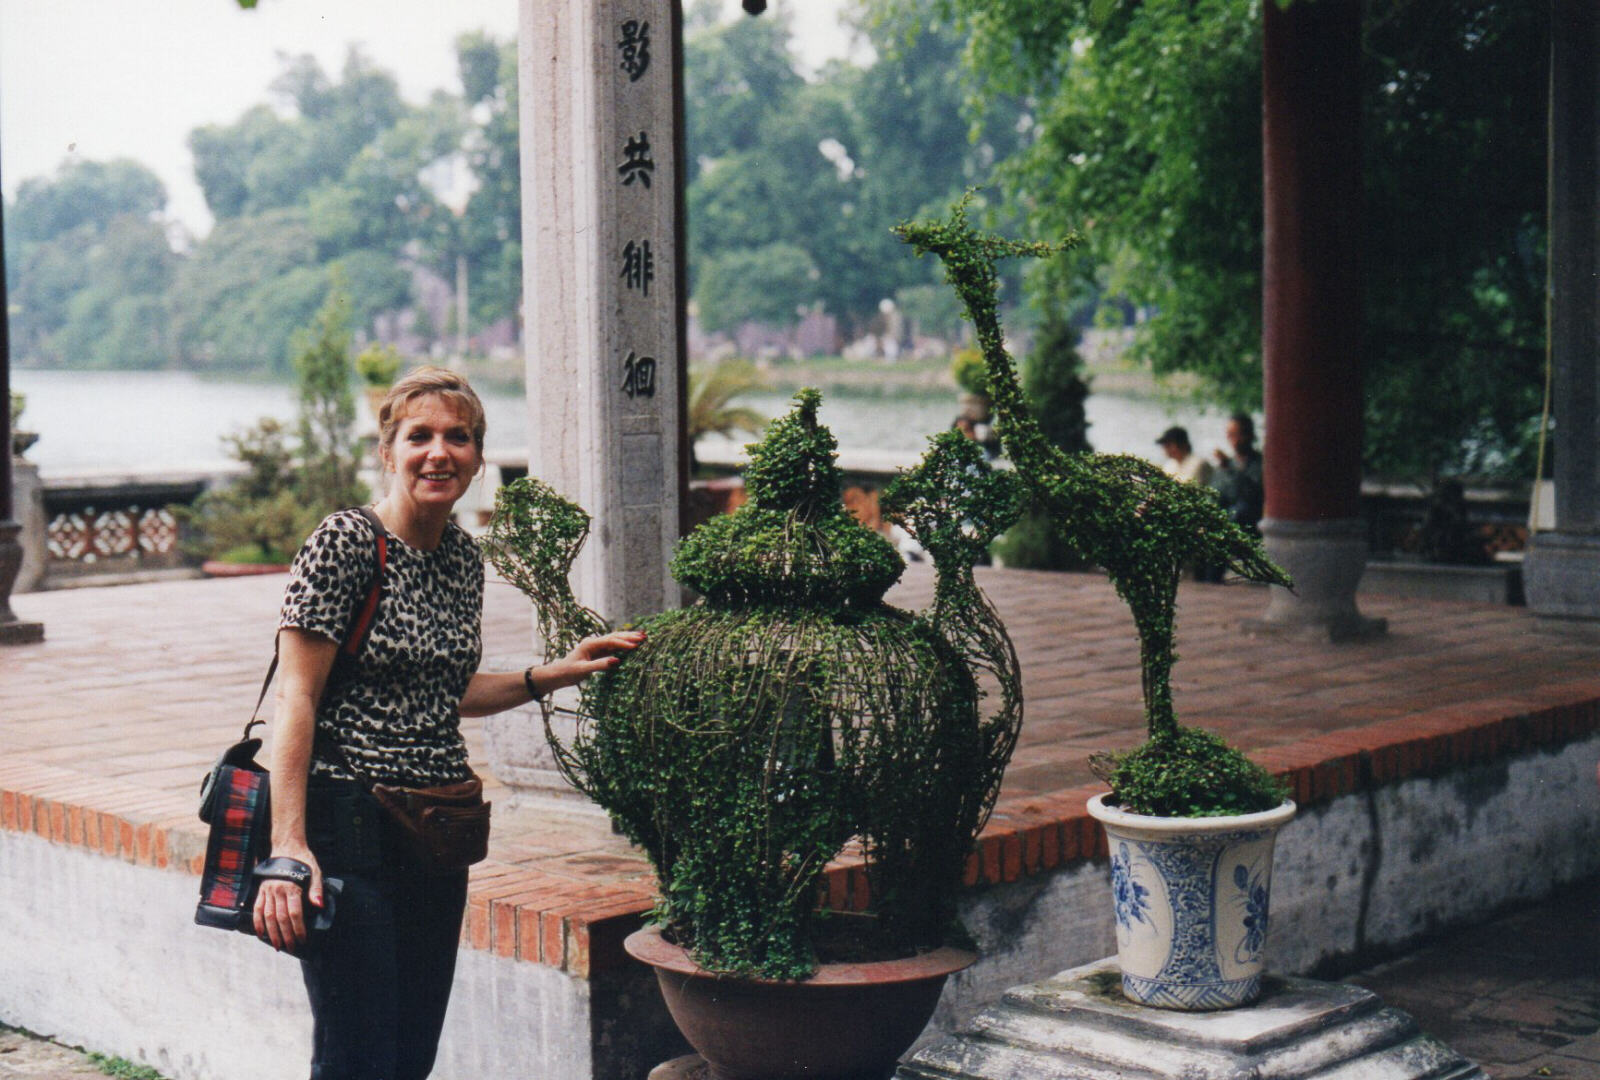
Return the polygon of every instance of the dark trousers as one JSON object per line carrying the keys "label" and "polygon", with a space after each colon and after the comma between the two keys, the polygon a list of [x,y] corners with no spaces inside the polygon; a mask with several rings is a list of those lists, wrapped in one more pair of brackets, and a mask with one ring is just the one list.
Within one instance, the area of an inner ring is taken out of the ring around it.
{"label": "dark trousers", "polygon": [[314,1021],[311,1080],[423,1080],[432,1069],[450,993],[466,896],[467,872],[430,876],[415,869],[398,849],[376,802],[356,783],[312,780],[307,797],[307,839],[325,875],[344,879],[332,928],[314,935],[301,960]]}

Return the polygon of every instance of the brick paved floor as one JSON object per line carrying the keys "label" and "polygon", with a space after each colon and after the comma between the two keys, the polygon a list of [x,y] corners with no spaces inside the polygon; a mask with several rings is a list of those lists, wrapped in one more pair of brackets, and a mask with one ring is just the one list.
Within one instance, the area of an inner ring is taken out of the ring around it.
{"label": "brick paved floor", "polygon": [[1423,1028],[1480,1065],[1496,1080],[1600,1080],[1600,877],[1565,887],[1548,900],[1466,931],[1453,933],[1397,959],[1346,979],[1373,991],[1390,1004],[1410,1012]]}
{"label": "brick paved floor", "polygon": [[[13,597],[18,616],[45,623],[44,643],[0,650],[0,774],[23,765],[49,769],[55,798],[65,799],[80,771],[113,778],[87,782],[98,807],[204,838],[194,817],[194,795],[201,773],[244,724],[267,662],[284,578],[271,576],[66,590]],[[1510,715],[1560,703],[1600,699],[1600,632],[1590,625],[1540,620],[1522,609],[1364,597],[1363,611],[1390,619],[1387,638],[1336,647],[1243,637],[1237,627],[1265,607],[1265,592],[1253,586],[1185,584],[1180,591],[1175,696],[1181,718],[1216,731],[1270,763],[1275,751],[1401,717],[1432,713]],[[1026,816],[1042,798],[1093,782],[1085,760],[1094,750],[1129,748],[1142,739],[1136,640],[1128,611],[1099,576],[990,569],[978,573],[1015,639],[1024,675],[1027,718],[996,814],[996,824]],[[482,883],[509,868],[534,866],[560,877],[650,891],[646,864],[596,816],[527,811],[503,815],[498,807],[494,847],[476,877]],[[483,628],[486,655],[528,655],[530,606],[515,588],[490,580]],[[913,564],[891,600],[916,608],[931,596],[931,571]],[[464,724],[475,765],[488,770],[480,723]]]}
{"label": "brick paved floor", "polygon": [[[18,616],[45,623],[44,643],[0,650],[0,787],[11,791],[7,827],[29,828],[23,793],[33,791],[66,820],[42,822],[46,834],[159,866],[193,857],[205,837],[193,813],[200,774],[243,725],[268,658],[283,578],[268,577],[82,589],[13,597]],[[1522,609],[1369,598],[1364,611],[1389,618],[1391,633],[1381,640],[1337,647],[1242,637],[1236,627],[1266,605],[1260,589],[1186,584],[1181,588],[1176,700],[1183,719],[1217,730],[1272,765],[1409,738],[1403,755],[1432,753],[1431,733],[1459,727],[1462,717],[1511,717],[1600,700],[1600,632],[1590,625],[1541,621]],[[1595,881],[1564,894],[1578,905],[1514,915],[1479,938],[1452,939],[1358,977],[1501,1076],[1599,1077]],[[990,569],[978,574],[1014,635],[1024,674],[1028,718],[990,832],[1004,833],[1061,812],[1065,792],[1081,801],[1089,752],[1133,746],[1141,737],[1136,644],[1129,615],[1102,578]],[[498,806],[491,859],[474,870],[471,933],[473,944],[562,965],[574,946],[537,899],[555,889],[564,904],[590,896],[640,907],[651,888],[646,864],[595,815],[525,811],[504,814]],[[490,582],[484,628],[486,654],[527,655],[529,606],[513,588]],[[891,599],[915,607],[931,595],[931,574],[917,565]],[[14,1070],[24,1051],[0,1045],[0,1075],[74,1076]],[[474,762],[487,771],[481,724],[464,725]],[[1512,946],[1534,941],[1539,960],[1520,959]]]}

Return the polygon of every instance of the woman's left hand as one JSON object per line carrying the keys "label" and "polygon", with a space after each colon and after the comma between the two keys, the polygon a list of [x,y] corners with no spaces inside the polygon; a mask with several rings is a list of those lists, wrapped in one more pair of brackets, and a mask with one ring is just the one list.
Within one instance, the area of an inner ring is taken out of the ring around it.
{"label": "woman's left hand", "polygon": [[533,669],[532,675],[542,693],[547,694],[557,689],[579,684],[591,674],[613,669],[621,663],[623,654],[636,648],[645,641],[645,633],[636,631],[620,631],[583,639],[562,659]]}

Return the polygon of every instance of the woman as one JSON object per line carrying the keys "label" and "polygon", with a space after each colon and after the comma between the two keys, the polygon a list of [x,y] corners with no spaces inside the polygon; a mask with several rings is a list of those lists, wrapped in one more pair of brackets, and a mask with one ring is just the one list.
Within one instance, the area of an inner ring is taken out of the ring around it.
{"label": "woman", "polygon": [[[616,665],[644,636],[633,631],[586,639],[561,661],[512,673],[479,673],[483,566],[472,539],[450,519],[452,510],[484,463],[485,410],[463,377],[429,366],[408,374],[393,387],[379,409],[379,449],[388,491],[373,507],[390,537],[381,603],[367,643],[330,683],[339,643],[369,588],[377,563],[375,530],[358,510],[339,511],[325,519],[296,556],[280,620],[280,667],[272,764],[272,855],[304,863],[311,877],[304,891],[290,880],[263,880],[254,911],[256,933],[276,948],[300,954],[314,1019],[312,1080],[421,1080],[431,1070],[448,1000],[466,895],[467,872],[426,873],[402,849],[365,782],[428,788],[472,779],[458,719],[510,709]],[[343,879],[332,928],[310,936],[305,902],[322,907],[324,873]]]}

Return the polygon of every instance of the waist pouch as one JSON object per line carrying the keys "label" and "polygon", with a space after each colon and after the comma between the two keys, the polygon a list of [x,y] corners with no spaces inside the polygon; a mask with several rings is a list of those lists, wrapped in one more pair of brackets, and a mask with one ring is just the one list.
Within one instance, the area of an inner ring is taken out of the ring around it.
{"label": "waist pouch", "polygon": [[422,871],[437,873],[461,870],[484,859],[487,853],[491,804],[483,801],[481,780],[475,776],[467,781],[450,785],[416,788],[376,783],[371,785],[370,792],[395,827],[394,835],[401,846]]}

